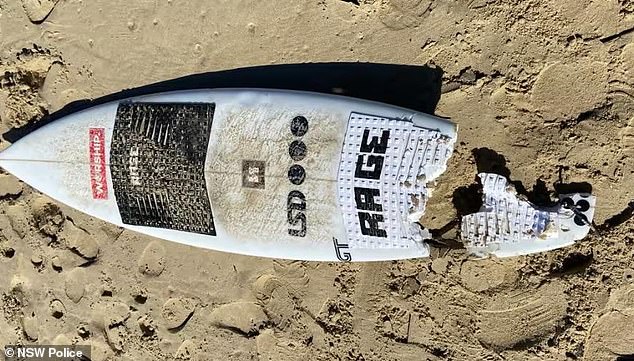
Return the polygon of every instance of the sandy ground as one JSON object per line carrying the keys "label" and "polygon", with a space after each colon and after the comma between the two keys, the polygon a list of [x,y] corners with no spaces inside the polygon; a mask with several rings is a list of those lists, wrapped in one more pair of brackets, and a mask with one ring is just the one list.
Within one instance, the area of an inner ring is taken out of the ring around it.
{"label": "sandy ground", "polygon": [[359,0],[358,4],[336,0],[213,0],[84,1],[80,0],[0,0],[0,132],[27,125],[75,100],[94,98],[124,89],[194,73],[263,64],[332,61],[354,61],[426,65],[443,69],[443,93],[435,113],[451,118],[460,125],[459,145],[426,213],[425,223],[432,228],[445,228],[443,238],[456,238],[456,206],[461,212],[478,168],[505,172],[522,184],[533,201],[547,201],[557,181],[590,183],[598,201],[595,232],[579,245],[551,253],[505,260],[473,261],[459,251],[438,252],[433,259],[367,264],[325,264],[258,259],[191,248],[126,232],[53,202],[11,176],[0,173],[0,343],[76,343],[93,345],[93,360],[143,360],[166,359],[235,360],[616,360],[634,352],[634,81],[634,32],[610,37],[634,26],[634,3],[630,0],[458,0]]}

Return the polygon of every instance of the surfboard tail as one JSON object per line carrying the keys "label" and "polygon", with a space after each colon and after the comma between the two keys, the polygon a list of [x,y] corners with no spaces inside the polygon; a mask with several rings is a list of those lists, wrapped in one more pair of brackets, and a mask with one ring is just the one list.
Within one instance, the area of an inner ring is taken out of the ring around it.
{"label": "surfboard tail", "polygon": [[559,194],[559,204],[555,207],[539,207],[518,196],[514,186],[504,176],[490,173],[479,174],[483,187],[483,204],[480,211],[462,217],[461,236],[469,253],[482,257],[493,255],[500,257],[517,256],[547,251],[571,245],[587,236],[592,227],[592,223],[596,202],[596,197],[588,193]]}

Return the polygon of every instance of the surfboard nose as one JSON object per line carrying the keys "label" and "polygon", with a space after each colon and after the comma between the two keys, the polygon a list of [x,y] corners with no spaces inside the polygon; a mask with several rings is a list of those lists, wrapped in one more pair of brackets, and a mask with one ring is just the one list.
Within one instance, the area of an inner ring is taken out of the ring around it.
{"label": "surfboard nose", "polygon": [[113,197],[106,165],[108,164],[107,141],[112,128],[116,104],[106,104],[98,109],[79,112],[59,119],[33,131],[20,139],[0,153],[0,167],[32,187],[56,200],[75,208],[82,209],[86,213],[115,223],[119,220],[112,216],[116,207]]}
{"label": "surfboard nose", "polygon": [[21,179],[15,172],[19,172],[19,162],[21,161],[21,157],[16,153],[16,149],[21,147],[12,145],[0,152],[0,168],[7,172],[8,172]]}
{"label": "surfboard nose", "polygon": [[33,137],[29,135],[23,138],[0,153],[0,168],[18,178],[36,189],[40,189],[47,184],[50,184],[55,178],[55,169],[51,167],[52,159],[48,159],[38,154],[37,146],[32,142]]}

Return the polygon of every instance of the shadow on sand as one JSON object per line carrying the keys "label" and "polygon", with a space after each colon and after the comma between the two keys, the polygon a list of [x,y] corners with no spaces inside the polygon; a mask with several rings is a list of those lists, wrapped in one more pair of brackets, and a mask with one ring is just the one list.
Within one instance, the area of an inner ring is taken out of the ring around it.
{"label": "shadow on sand", "polygon": [[136,96],[163,92],[194,89],[219,88],[265,88],[308,91],[342,95],[386,103],[407,108],[429,114],[433,114],[440,97],[443,70],[437,67],[406,65],[367,63],[306,63],[304,64],[270,65],[196,74],[122,91],[93,100],[80,100],[69,104],[60,110],[24,127],[13,129],[3,134],[3,138],[13,143],[34,130],[66,115],[97,105]]}

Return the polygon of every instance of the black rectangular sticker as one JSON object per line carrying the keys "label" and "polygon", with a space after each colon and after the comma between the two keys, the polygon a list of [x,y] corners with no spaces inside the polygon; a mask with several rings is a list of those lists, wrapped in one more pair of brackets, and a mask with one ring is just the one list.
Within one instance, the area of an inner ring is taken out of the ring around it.
{"label": "black rectangular sticker", "polygon": [[169,229],[211,235],[216,235],[213,217],[205,182],[204,167],[215,105],[210,103],[136,103],[127,102],[119,104],[117,111],[110,154],[110,165],[114,192],[122,219],[125,224]]}

